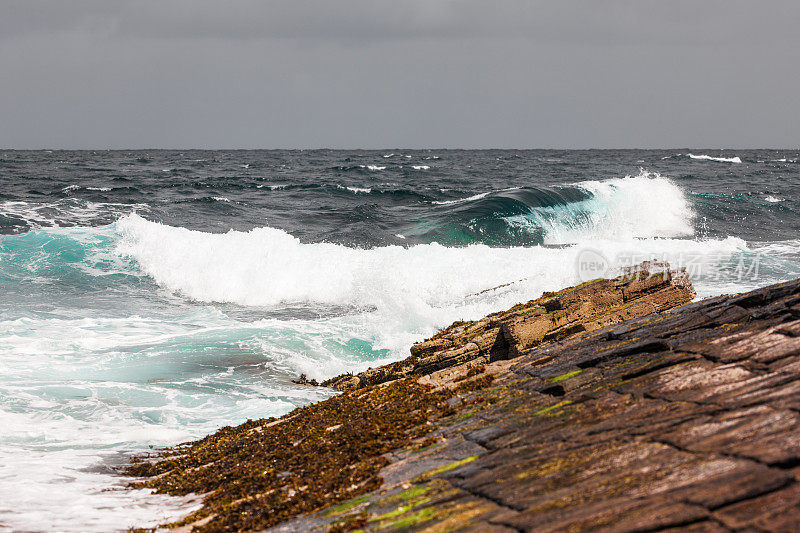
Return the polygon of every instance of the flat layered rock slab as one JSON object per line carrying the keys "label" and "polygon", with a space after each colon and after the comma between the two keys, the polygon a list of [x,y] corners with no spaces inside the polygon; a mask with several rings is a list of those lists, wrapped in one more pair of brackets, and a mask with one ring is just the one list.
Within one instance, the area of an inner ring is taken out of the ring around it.
{"label": "flat layered rock slab", "polygon": [[800,504],[800,485],[795,484],[784,489],[768,493],[759,497],[737,503],[718,510],[713,513],[714,518],[724,525],[734,530],[751,530],[793,532],[798,531],[798,524],[797,515]]}
{"label": "flat layered rock slab", "polygon": [[[577,330],[567,316],[561,324],[573,328],[569,334],[527,346],[520,341],[506,358],[490,359],[497,345],[485,341],[496,319],[455,325],[417,351],[416,357],[430,358],[445,350],[452,364],[417,377],[412,362],[403,362],[404,378],[378,385],[364,385],[360,379],[342,395],[341,405],[367,405],[377,389],[375,409],[393,409],[380,399],[388,399],[414,417],[427,405],[418,425],[390,435],[397,445],[373,457],[357,456],[356,452],[373,453],[366,448],[337,441],[337,445],[352,446],[353,464],[372,465],[372,474],[359,478],[365,487],[317,498],[329,505],[269,524],[269,509],[262,509],[262,529],[273,531],[491,531],[495,532],[544,531],[797,531],[800,518],[800,353],[797,342],[800,325],[800,280],[742,294],[697,301],[654,314],[619,321],[619,308],[607,323]],[[531,314],[586,308],[577,290],[535,303]],[[248,528],[208,526],[226,523],[217,517],[215,522],[193,524],[198,531],[234,531]],[[485,339],[458,346],[451,332],[470,331]],[[622,290],[622,296],[644,293],[655,285],[643,284]],[[326,424],[352,418],[325,411]],[[401,402],[397,387],[405,387],[416,399]],[[314,432],[321,447],[336,435]],[[485,353],[477,359],[462,361],[462,354]],[[390,376],[400,366],[369,375]],[[250,433],[242,439],[262,439],[263,433]],[[513,309],[516,317],[525,315],[525,306]],[[617,295],[593,301],[619,302]],[[293,487],[304,481],[293,477]]]}
{"label": "flat layered rock slab", "polygon": [[467,363],[482,364],[516,357],[537,346],[558,341],[580,333],[593,331],[670,309],[691,301],[695,294],[685,270],[672,271],[666,263],[645,262],[615,279],[597,279],[553,293],[545,293],[542,297],[472,322],[458,322],[444,329],[431,338],[412,346],[410,358],[358,374],[339,376],[325,381],[322,385],[343,391],[360,388],[410,376],[420,376]]}

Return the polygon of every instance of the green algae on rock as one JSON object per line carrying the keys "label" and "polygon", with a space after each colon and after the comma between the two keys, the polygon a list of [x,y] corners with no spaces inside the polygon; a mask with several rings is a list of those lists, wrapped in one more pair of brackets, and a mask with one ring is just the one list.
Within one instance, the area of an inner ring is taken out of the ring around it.
{"label": "green algae on rock", "polygon": [[276,532],[335,531],[630,531],[678,528],[694,531],[761,530],[790,532],[800,518],[800,414],[800,280],[739,295],[716,297],[586,330],[520,350],[516,357],[491,361],[469,361],[422,375],[352,389],[326,401],[297,410],[280,419],[249,422],[160,455],[155,461],[134,464],[130,473],[153,476],[142,484],[171,494],[206,493],[204,508],[183,521],[201,531],[241,531],[265,529]]}
{"label": "green algae on rock", "polygon": [[[486,371],[497,379],[479,393],[488,401],[470,407],[470,418],[452,423],[453,417],[443,419],[431,434],[441,441],[423,457],[400,453],[382,472],[388,481],[365,500],[359,512],[366,518],[365,531],[696,531],[796,531],[800,512],[800,280],[737,295],[705,299],[656,316],[638,318],[529,350],[516,359],[486,364]],[[395,495],[401,486],[406,493],[424,489],[425,499],[410,512]],[[325,525],[297,518],[276,531],[325,531]],[[431,384],[452,382],[452,368],[424,377]],[[405,523],[374,521],[393,512],[410,518]],[[415,466],[428,465],[423,473]]]}
{"label": "green algae on rock", "polygon": [[[203,508],[180,522],[200,531],[241,531],[267,528],[296,516],[339,505],[325,516],[348,514],[351,527],[364,522],[346,511],[363,503],[361,496],[381,487],[380,471],[389,464],[388,454],[403,448],[427,453],[437,444],[439,437],[424,437],[436,427],[459,427],[492,402],[480,393],[495,381],[495,372],[486,372],[485,359],[465,366],[439,383],[421,383],[409,376],[365,388],[357,388],[322,402],[298,409],[279,419],[250,421],[237,427],[227,427],[199,441],[159,452],[155,457],[141,458],[130,466],[127,474],[148,478],[133,485],[175,495],[205,494]],[[571,326],[584,319],[618,322],[621,306],[603,307],[602,301],[625,302],[625,292],[644,281],[652,290],[640,289],[637,303],[651,299],[661,305],[690,299],[693,294],[682,273],[648,274],[641,269],[617,280],[587,283],[514,308],[503,315],[507,321],[522,316],[540,315],[548,307],[551,321],[559,317],[558,327]],[[420,474],[423,480],[466,464],[478,456],[472,455],[439,465]],[[397,523],[407,527],[431,519],[425,512],[411,521],[406,518]],[[460,323],[444,330],[443,335],[458,329],[475,330],[475,323]],[[583,302],[576,313],[575,302]],[[601,295],[613,291],[613,298]],[[567,303],[553,303],[564,297]],[[555,315],[554,308],[565,310]]]}
{"label": "green algae on rock", "polygon": [[449,411],[440,393],[432,393],[429,386],[421,385],[412,380],[403,380],[357,393],[339,395],[322,402],[297,409],[283,418],[251,421],[236,427],[227,427],[197,442],[162,452],[155,462],[141,461],[130,465],[127,474],[151,478],[134,485],[174,495],[206,494],[203,508],[183,521],[188,524],[210,516],[208,521],[194,528],[199,531],[242,530],[263,529],[293,516],[344,502],[380,486],[380,479],[375,475],[389,462],[383,455],[427,433],[431,428],[427,422]]}
{"label": "green algae on rock", "polygon": [[482,364],[512,358],[544,342],[554,342],[578,333],[592,331],[631,318],[643,316],[668,309],[691,301],[695,294],[685,270],[672,271],[663,263],[645,262],[615,279],[597,279],[553,293],[545,293],[542,297],[524,304],[519,304],[506,311],[491,314],[477,321],[455,323],[428,339],[412,346],[410,358],[381,367],[367,370],[356,376],[346,374],[325,381],[321,384],[341,391],[381,383],[408,376],[417,376],[466,363]]}

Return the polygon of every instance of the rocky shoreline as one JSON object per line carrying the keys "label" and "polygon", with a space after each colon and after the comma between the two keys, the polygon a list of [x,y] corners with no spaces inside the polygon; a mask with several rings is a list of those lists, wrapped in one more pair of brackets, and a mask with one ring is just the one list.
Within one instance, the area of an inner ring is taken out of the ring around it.
{"label": "rocky shoreline", "polygon": [[204,507],[173,527],[188,531],[591,531],[794,531],[800,514],[800,306],[800,280],[737,295],[715,297],[689,303],[695,294],[684,272],[650,272],[664,267],[645,264],[614,280],[596,280],[554,293],[475,322],[456,323],[416,346],[408,359],[354,376],[340,376],[324,383],[344,393],[277,418],[263,419],[223,429],[203,439],[138,459],[126,473],[143,478],[134,485],[176,495],[202,494]]}

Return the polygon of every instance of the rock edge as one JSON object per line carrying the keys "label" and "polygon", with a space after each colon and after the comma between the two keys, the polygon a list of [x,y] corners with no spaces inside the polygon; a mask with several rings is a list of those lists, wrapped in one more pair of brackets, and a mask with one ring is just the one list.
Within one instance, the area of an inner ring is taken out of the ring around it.
{"label": "rock edge", "polygon": [[[272,530],[277,531],[670,531],[793,531],[800,516],[800,297],[800,280],[737,295],[710,298],[668,310],[620,320],[520,349],[516,358],[475,358],[422,375],[411,372],[393,382],[353,387],[343,394],[276,419],[252,421],[133,466],[132,474],[155,475],[143,484],[171,494],[206,493],[205,507],[183,523],[200,531]],[[462,324],[447,329],[425,343],[453,336]]]}

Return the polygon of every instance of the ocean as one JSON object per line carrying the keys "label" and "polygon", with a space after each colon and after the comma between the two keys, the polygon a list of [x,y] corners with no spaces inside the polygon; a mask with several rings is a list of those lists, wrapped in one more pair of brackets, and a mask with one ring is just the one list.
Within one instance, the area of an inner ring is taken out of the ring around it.
{"label": "ocean", "polygon": [[0,151],[0,531],[109,531],[157,524],[198,508],[195,501],[127,490],[116,470],[134,454],[198,438],[229,424],[286,413],[295,407],[326,398],[334,392],[291,382],[301,374],[320,379],[405,358],[411,345],[456,320],[473,319],[593,277],[616,274],[622,266],[648,259],[665,260],[688,269],[700,297],[740,291],[800,277],[800,152],[796,150],[391,150],[375,151]]}

